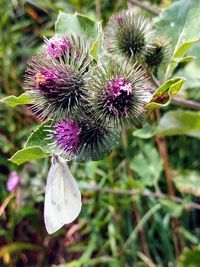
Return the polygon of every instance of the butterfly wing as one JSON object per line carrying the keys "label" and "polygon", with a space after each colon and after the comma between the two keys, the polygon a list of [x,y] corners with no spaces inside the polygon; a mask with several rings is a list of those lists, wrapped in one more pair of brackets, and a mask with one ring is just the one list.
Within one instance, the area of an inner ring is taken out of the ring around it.
{"label": "butterfly wing", "polygon": [[75,220],[79,214],[82,206],[81,200],[81,196],[79,188],[66,163],[63,159],[59,159],[59,161],[54,162],[51,167],[47,178],[47,182],[45,195],[44,214],[44,218],[47,231],[50,234],[55,232],[61,228],[64,224],[68,224]]}

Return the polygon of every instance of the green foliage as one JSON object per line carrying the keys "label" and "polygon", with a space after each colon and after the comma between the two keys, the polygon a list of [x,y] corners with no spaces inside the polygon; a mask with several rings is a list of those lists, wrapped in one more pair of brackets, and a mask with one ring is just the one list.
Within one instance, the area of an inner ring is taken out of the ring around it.
{"label": "green foliage", "polygon": [[180,259],[180,264],[179,262],[178,267],[197,267],[199,266],[200,258],[200,247],[198,246],[191,249],[185,249],[185,250],[181,256]]}
{"label": "green foliage", "polygon": [[139,180],[143,186],[151,186],[155,185],[158,181],[160,177],[163,168],[162,167],[162,163],[160,159],[159,155],[157,151],[153,146],[149,144],[146,144],[141,147],[141,151],[136,155],[133,158],[130,163],[130,168],[138,174],[140,178]]}
{"label": "green foliage", "polygon": [[177,110],[175,111],[170,111],[164,114],[164,115],[161,119],[155,131],[156,134],[162,136],[182,135],[185,134],[196,137],[199,137],[200,125],[200,114],[196,112],[192,111]]}
{"label": "green foliage", "polygon": [[45,153],[39,146],[32,146],[20,150],[13,155],[9,160],[17,164],[21,164],[28,161],[32,160],[39,159],[47,157],[51,156],[50,155],[49,153]]}
{"label": "green foliage", "polygon": [[49,138],[47,136],[48,130],[48,126],[49,126],[51,122],[50,121],[45,123],[44,123],[39,126],[29,137],[27,141],[26,147],[39,146],[43,152],[52,154],[52,149],[49,143]]}
{"label": "green foliage", "polygon": [[196,19],[200,11],[200,2],[196,0],[179,0],[171,4],[168,8],[162,10],[161,13],[156,21],[155,26],[157,30],[157,33],[161,35],[166,34],[170,39],[171,44],[174,50],[174,56],[180,57],[189,49],[193,42],[195,42],[200,39],[199,29],[200,25],[200,21]]}
{"label": "green foliage", "polygon": [[0,100],[0,102],[4,103],[12,107],[14,107],[20,105],[27,104],[31,104],[32,100],[31,98],[24,93],[22,94],[18,97],[13,96],[9,96]]}
{"label": "green foliage", "polygon": [[86,16],[81,14],[76,13],[74,14],[68,14],[61,12],[58,16],[57,20],[55,24],[55,32],[58,34],[72,34],[76,33],[81,34],[86,34],[88,38],[89,37],[96,39],[97,35],[98,29],[99,24],[93,20]]}
{"label": "green foliage", "polygon": [[200,196],[200,189],[199,191],[200,185],[200,178],[199,180],[200,173],[196,171],[184,170],[185,171],[178,172],[175,176],[175,184],[177,188],[180,192],[185,193],[191,194],[198,197]]}
{"label": "green foliage", "polygon": [[93,39],[93,43],[91,48],[90,51],[90,55],[95,59],[97,59],[98,52],[100,48],[102,36],[101,35],[101,23],[93,20],[88,17],[78,13],[72,14],[68,14],[61,12],[58,16],[55,26],[55,32],[58,34],[76,34],[74,33],[86,35],[89,38]]}
{"label": "green foliage", "polygon": [[180,61],[181,59],[189,49],[193,45],[200,40],[199,28],[200,26],[200,21],[196,19],[200,11],[200,2],[195,0],[179,0],[171,4],[167,9],[163,9],[159,17],[155,21],[155,27],[157,30],[157,34],[161,35],[165,34],[169,38],[173,53],[172,62],[169,64],[168,71],[170,75],[177,65],[177,61]]}

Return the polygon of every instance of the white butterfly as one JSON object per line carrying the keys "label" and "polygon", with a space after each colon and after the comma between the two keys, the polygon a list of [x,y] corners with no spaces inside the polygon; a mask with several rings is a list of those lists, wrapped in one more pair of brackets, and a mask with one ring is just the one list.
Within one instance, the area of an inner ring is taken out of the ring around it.
{"label": "white butterfly", "polygon": [[61,228],[64,224],[68,224],[74,221],[80,213],[82,204],[81,199],[81,194],[78,186],[67,165],[65,160],[58,156],[53,156],[52,161],[52,165],[51,165],[47,179],[44,208],[44,219],[46,228],[48,233],[51,234],[55,232]]}

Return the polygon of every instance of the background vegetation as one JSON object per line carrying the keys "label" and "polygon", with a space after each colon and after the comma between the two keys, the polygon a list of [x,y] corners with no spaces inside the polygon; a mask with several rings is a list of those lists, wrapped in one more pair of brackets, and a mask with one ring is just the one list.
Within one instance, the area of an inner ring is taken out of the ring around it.
{"label": "background vegetation", "polygon": [[[24,106],[11,108],[1,103],[0,108],[0,246],[0,266],[20,267],[73,266],[123,266],[154,267],[158,266],[169,267],[200,267],[200,206],[199,202],[200,190],[200,142],[200,113],[198,113],[200,96],[200,49],[197,43],[187,54],[190,59],[178,61],[173,73],[188,79],[179,96],[197,101],[181,101],[181,106],[171,105],[163,109],[160,114],[152,114],[144,129],[139,131],[124,130],[120,144],[110,157],[98,162],[88,162],[83,164],[71,163],[71,171],[78,181],[82,192],[84,205],[78,220],[51,236],[47,235],[43,221],[43,211],[44,189],[49,163],[47,158],[17,166],[7,160],[18,150],[22,148],[28,136],[38,123],[32,113]],[[111,14],[128,6],[139,10],[154,20],[158,16],[160,7],[165,8],[174,3],[169,0],[152,0],[148,2],[138,1],[83,0],[60,1],[46,0],[40,1],[0,0],[0,98],[13,94],[17,96],[22,93],[23,75],[27,59],[39,50],[44,36],[49,37],[54,34],[54,24],[59,11],[70,12],[78,11],[93,18],[103,19],[104,25]],[[191,12],[186,13],[188,3],[192,5],[198,4],[198,0],[180,0],[183,4],[178,16],[172,9],[169,17],[164,22],[163,29],[167,30],[175,17],[186,17],[190,22],[194,19]],[[9,193],[6,186],[9,175],[12,171],[17,171],[20,177],[20,184],[16,191]],[[152,127],[158,127],[161,136],[152,136]],[[171,36],[180,28],[176,23],[171,30]],[[191,35],[195,35],[195,24],[191,24],[194,31]],[[196,59],[191,62],[191,56],[197,57]],[[200,19],[196,16],[196,24]]]}

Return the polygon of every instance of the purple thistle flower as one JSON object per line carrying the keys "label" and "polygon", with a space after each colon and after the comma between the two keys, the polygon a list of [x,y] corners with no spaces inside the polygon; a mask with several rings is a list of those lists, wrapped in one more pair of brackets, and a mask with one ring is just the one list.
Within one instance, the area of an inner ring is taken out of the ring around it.
{"label": "purple thistle flower", "polygon": [[153,32],[152,27],[147,19],[139,15],[131,10],[122,11],[112,16],[111,17],[107,25],[105,32],[105,42],[108,52],[112,54],[113,57],[117,58],[121,57],[129,60],[143,62],[145,56],[148,52],[149,48],[152,47],[152,36]]}
{"label": "purple thistle flower", "polygon": [[127,111],[125,107],[125,105],[129,106],[129,102],[133,101],[132,100],[132,94],[133,88],[132,83],[125,78],[123,77],[118,77],[108,81],[108,82],[104,89],[102,93],[103,95],[106,100],[105,106],[109,111],[117,116],[118,116],[120,111],[127,115],[126,113]]}
{"label": "purple thistle flower", "polygon": [[78,111],[81,112],[87,102],[87,92],[85,86],[85,81],[88,75],[89,66],[92,60],[89,55],[90,42],[73,37],[69,37],[71,45],[73,43],[70,53],[63,54],[60,58],[56,58],[52,57],[46,58],[44,53],[34,57],[28,62],[28,67],[26,72],[24,88],[33,100],[34,103],[31,107],[38,118],[43,119],[50,118],[59,119],[72,116]]}
{"label": "purple thistle flower", "polygon": [[145,71],[140,68],[142,67],[135,65],[133,66],[128,63],[117,62],[110,59],[109,58],[107,62],[100,65],[95,68],[91,79],[88,83],[88,88],[91,92],[91,100],[93,108],[92,114],[95,120],[98,120],[98,118],[107,123],[112,121],[116,124],[121,123],[124,121],[129,121],[136,127],[141,127],[144,121],[145,110],[145,106],[149,101],[151,97],[150,92],[150,85],[148,82]]}
{"label": "purple thistle flower", "polygon": [[15,172],[11,172],[8,178],[7,183],[7,190],[10,192],[14,191],[17,187],[19,185],[20,179],[20,178],[17,172],[13,171]]}
{"label": "purple thistle flower", "polygon": [[66,152],[68,153],[72,153],[73,154],[77,152],[78,146],[80,142],[79,136],[80,130],[80,129],[77,123],[71,120],[61,120],[56,123],[55,128],[54,137],[56,141],[60,147],[62,149]]}
{"label": "purple thistle flower", "polygon": [[71,50],[71,44],[69,40],[66,36],[55,36],[49,39],[49,40],[45,38],[45,49],[48,57],[51,56],[55,58],[58,58],[67,53]]}
{"label": "purple thistle flower", "polygon": [[132,93],[132,86],[131,82],[122,77],[118,77],[120,78],[116,78],[108,82],[108,84],[107,89],[106,87],[108,93],[110,93],[113,98],[116,98],[121,95],[125,92],[126,95],[128,95]]}

